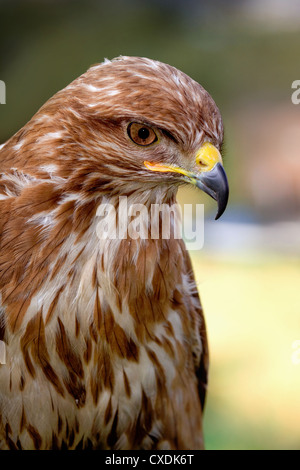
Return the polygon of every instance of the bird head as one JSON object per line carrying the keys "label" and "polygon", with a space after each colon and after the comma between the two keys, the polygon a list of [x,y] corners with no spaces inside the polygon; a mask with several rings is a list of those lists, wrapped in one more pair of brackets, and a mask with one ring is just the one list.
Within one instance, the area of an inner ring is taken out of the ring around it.
{"label": "bird head", "polygon": [[129,182],[139,181],[143,188],[160,185],[167,187],[171,185],[177,186],[183,183],[191,183],[214,198],[218,204],[217,218],[223,214],[228,200],[228,184],[222,162],[221,149],[223,138],[223,127],[220,113],[214,101],[201,85],[182,72],[166,64],[145,58],[121,57],[93,67],[74,84],[82,91],[75,96],[78,113],[84,108],[88,116],[87,122],[95,121],[107,139],[99,138],[100,143],[105,140],[110,143],[106,159],[108,167],[117,166],[114,171],[126,168],[126,172],[122,176],[121,186]]}
{"label": "bird head", "polygon": [[203,87],[184,73],[169,65],[145,58],[122,57],[94,66],[49,100],[31,120],[34,132],[26,132],[27,139],[34,139],[37,134],[43,137],[34,140],[35,154],[45,159],[44,168],[51,166],[56,175],[68,179],[70,189],[75,187],[88,193],[100,191],[126,193],[138,190],[150,193],[160,187],[164,190],[177,189],[182,183],[191,183],[214,198],[218,204],[217,218],[221,216],[226,207],[228,198],[228,183],[222,163],[221,150],[223,138],[223,125],[219,110],[211,97]]}

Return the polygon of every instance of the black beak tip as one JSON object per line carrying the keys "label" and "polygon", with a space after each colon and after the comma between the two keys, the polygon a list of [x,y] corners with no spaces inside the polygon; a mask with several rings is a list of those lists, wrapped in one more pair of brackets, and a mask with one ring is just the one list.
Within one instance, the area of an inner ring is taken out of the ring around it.
{"label": "black beak tip", "polygon": [[218,220],[223,214],[225,210],[225,207],[224,209],[220,209],[220,206],[218,210],[218,211],[215,217],[215,220]]}
{"label": "black beak tip", "polygon": [[227,191],[223,194],[223,198],[217,199],[218,205],[218,211],[216,215],[215,220],[217,220],[222,216],[226,209],[228,201],[229,194],[229,190],[227,188]]}

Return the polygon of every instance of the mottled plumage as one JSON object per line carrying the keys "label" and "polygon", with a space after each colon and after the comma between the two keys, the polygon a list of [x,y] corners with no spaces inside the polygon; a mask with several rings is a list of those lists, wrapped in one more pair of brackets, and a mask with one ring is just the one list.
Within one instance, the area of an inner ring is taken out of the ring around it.
{"label": "mottled plumage", "polygon": [[[161,204],[171,205],[175,202],[178,185],[187,182],[187,177],[174,171],[150,171],[143,162],[172,165],[197,173],[195,154],[205,141],[220,149],[223,137],[223,127],[218,109],[209,94],[196,82],[171,66],[143,58],[122,57],[93,67],[49,100],[24,127],[0,148],[0,339],[6,343],[6,364],[0,365],[0,449],[96,448],[105,449],[198,449],[203,447],[202,416],[207,379],[208,355],[204,320],[188,253],[181,239],[99,239],[97,209],[104,201],[118,207],[120,196],[128,196],[128,203]],[[132,122],[144,124],[155,131],[157,142],[151,145],[138,145],[130,139],[128,125]]]}

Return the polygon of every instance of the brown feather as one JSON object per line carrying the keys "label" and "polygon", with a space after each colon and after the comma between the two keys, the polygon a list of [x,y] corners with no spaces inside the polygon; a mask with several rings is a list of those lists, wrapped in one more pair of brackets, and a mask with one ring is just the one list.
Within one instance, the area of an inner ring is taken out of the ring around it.
{"label": "brown feather", "polygon": [[[191,167],[196,150],[207,139],[220,149],[223,137],[222,119],[214,101],[201,86],[183,73],[168,65],[142,58],[122,57],[93,67],[49,100],[24,127],[0,148],[0,340],[5,341],[7,362],[0,367],[0,449],[49,449],[54,448],[87,449],[203,449],[202,416],[207,382],[208,354],[205,324],[189,257],[182,240],[162,238],[162,228],[166,210],[175,203],[177,187],[184,182],[178,174],[149,172],[144,165],[145,160]],[[97,229],[100,220],[97,213],[100,203],[109,203],[115,209],[117,230],[127,219],[119,196],[127,197],[128,204],[143,203],[149,212],[152,204],[165,204],[156,228],[151,220],[146,226],[147,239],[100,239]],[[158,143],[144,148],[133,143],[128,136],[127,127],[130,122],[141,122],[153,127],[159,136]],[[159,229],[159,238],[151,238],[153,228]]]}

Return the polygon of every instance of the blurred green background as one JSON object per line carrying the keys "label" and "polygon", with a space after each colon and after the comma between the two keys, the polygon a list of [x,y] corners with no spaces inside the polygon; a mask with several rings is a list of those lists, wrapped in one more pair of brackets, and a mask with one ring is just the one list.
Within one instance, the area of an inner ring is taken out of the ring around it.
{"label": "blurred green background", "polygon": [[214,222],[215,205],[205,196],[190,189],[180,190],[180,203],[205,203],[205,241],[203,249],[191,253],[200,292],[206,315],[211,355],[210,383],[205,418],[205,436],[207,449],[300,449],[300,358],[298,354],[300,334],[300,107],[291,102],[292,82],[300,78],[300,6],[297,0],[218,0],[211,1],[181,0],[39,1],[0,0],[0,80],[5,81],[7,89],[6,104],[0,106],[0,144],[23,126],[49,97],[83,72],[91,65],[119,55],[138,55],[160,60],[179,68],[199,82],[212,94],[222,113],[225,127],[225,148],[224,161],[231,188],[229,207],[221,220]]}

